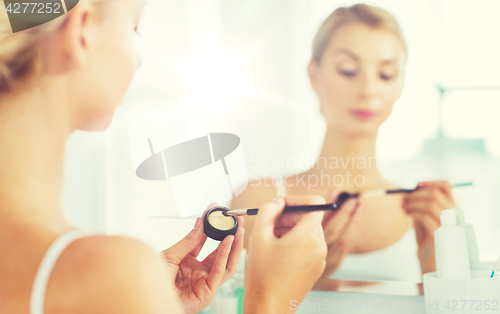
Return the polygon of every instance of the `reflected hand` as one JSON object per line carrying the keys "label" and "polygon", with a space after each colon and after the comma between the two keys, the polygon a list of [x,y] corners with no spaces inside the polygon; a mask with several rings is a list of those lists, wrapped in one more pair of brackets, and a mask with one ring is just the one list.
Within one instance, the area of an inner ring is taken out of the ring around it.
{"label": "reflected hand", "polygon": [[450,209],[457,206],[452,194],[452,186],[446,181],[432,181],[428,182],[420,182],[416,190],[408,194],[403,201],[403,208],[407,214],[412,216],[417,238],[418,250],[418,255],[420,260],[423,273],[435,271],[434,233],[435,230],[440,227],[440,212],[445,209]]}
{"label": "reflected hand", "polygon": [[[347,240],[352,237],[346,236],[350,229],[351,224],[354,219],[360,213],[361,207],[359,207],[358,200],[351,198],[343,204],[340,210],[336,211],[327,211],[324,216],[322,224],[328,249],[326,261],[326,267],[322,277],[328,277],[337,269],[345,256],[350,250],[352,243]],[[332,189],[326,200],[327,203],[332,203],[336,201],[341,192],[340,190]]]}
{"label": "reflected hand", "polygon": [[[186,313],[197,313],[209,305],[219,287],[236,272],[243,246],[243,238],[244,232],[243,225],[244,221],[242,217],[237,217],[239,226],[235,236],[228,236],[219,244],[218,248],[214,251],[202,261],[198,261],[197,258],[207,238],[203,229],[203,218],[197,218],[194,229],[185,237],[173,246],[161,253],[167,262],[169,269],[173,274],[173,278],[175,278],[175,286]],[[217,206],[217,203],[212,203],[208,207],[203,216],[207,213],[208,209]]]}

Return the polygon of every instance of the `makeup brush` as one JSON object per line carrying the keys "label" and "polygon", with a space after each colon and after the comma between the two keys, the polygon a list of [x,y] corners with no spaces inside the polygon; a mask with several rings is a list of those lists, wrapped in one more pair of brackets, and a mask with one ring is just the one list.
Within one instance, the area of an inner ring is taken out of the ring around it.
{"label": "makeup brush", "polygon": [[[416,188],[412,189],[396,189],[388,190],[382,189],[370,190],[358,193],[353,194],[349,194],[353,197],[367,197],[382,196],[388,194],[408,193],[416,190],[419,188]],[[464,183],[460,183],[452,185],[452,187],[458,187],[471,186],[473,182],[466,182]]]}
{"label": "makeup brush", "polygon": [[[316,211],[323,210],[336,210],[340,209],[345,202],[350,198],[355,198],[355,196],[346,192],[342,192],[339,196],[336,201],[337,202],[327,204],[317,205],[309,205],[289,206],[285,206],[283,213],[300,213]],[[244,215],[257,215],[258,211],[258,208],[252,208],[254,209],[231,210],[227,209],[222,211],[223,216]]]}
{"label": "makeup brush", "polygon": [[[334,203],[319,205],[311,205],[289,206],[285,206],[283,213],[300,213],[316,211],[321,210],[336,210],[340,209],[347,200],[351,198],[360,198],[380,196],[391,194],[406,193],[413,192],[419,188],[413,189],[396,189],[388,190],[382,189],[370,190],[358,193],[354,193],[342,192]],[[258,211],[258,208],[254,208],[250,209],[232,210],[226,209],[221,212],[225,216],[248,215],[257,215]],[[465,183],[459,183],[452,186],[452,187],[456,187],[471,186],[473,182],[467,182]]]}

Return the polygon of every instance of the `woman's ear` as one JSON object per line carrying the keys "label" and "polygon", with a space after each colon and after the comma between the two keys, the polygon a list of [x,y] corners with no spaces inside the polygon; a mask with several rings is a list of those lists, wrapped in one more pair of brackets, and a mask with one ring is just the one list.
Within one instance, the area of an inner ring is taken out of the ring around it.
{"label": "woman's ear", "polygon": [[70,67],[82,68],[87,65],[94,35],[91,20],[94,14],[92,7],[86,1],[80,1],[79,5],[78,5],[69,12],[65,22],[61,27],[59,40],[62,44],[65,60]]}
{"label": "woman's ear", "polygon": [[316,93],[317,95],[318,93],[318,84],[317,80],[318,72],[318,65],[316,61],[317,60],[311,59],[308,65],[307,70],[310,81],[311,86]]}

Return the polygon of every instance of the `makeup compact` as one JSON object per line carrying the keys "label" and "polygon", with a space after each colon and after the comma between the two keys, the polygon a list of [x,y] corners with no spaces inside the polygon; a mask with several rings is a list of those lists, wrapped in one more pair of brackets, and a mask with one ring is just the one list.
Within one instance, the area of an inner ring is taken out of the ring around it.
{"label": "makeup compact", "polygon": [[218,241],[222,241],[225,237],[231,235],[235,235],[238,228],[238,222],[236,216],[227,216],[223,214],[229,210],[229,208],[222,206],[216,206],[218,207],[211,208],[206,214],[203,220],[204,226],[204,233],[209,237],[213,239]]}

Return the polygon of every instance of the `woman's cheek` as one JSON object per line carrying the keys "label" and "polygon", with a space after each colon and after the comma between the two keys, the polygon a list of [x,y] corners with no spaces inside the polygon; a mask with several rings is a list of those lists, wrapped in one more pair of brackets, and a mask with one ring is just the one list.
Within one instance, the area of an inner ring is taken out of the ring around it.
{"label": "woman's cheek", "polygon": [[122,62],[120,72],[122,72],[124,93],[125,93],[131,83],[136,69],[138,65],[138,56],[136,50],[135,43],[132,35],[127,35],[122,42],[123,46],[121,48]]}
{"label": "woman's cheek", "polygon": [[382,94],[384,95],[383,100],[382,116],[384,121],[389,117],[392,111],[394,104],[398,97],[399,93],[397,84],[391,84],[391,86],[388,86],[384,93]]}
{"label": "woman's cheek", "polygon": [[352,82],[348,80],[342,78],[337,75],[331,75],[326,82],[323,92],[327,97],[326,102],[327,100],[327,105],[333,105],[344,104],[348,105],[351,101],[349,100],[353,86]]}

